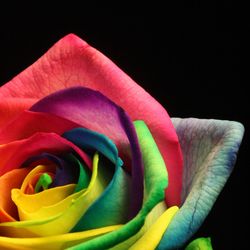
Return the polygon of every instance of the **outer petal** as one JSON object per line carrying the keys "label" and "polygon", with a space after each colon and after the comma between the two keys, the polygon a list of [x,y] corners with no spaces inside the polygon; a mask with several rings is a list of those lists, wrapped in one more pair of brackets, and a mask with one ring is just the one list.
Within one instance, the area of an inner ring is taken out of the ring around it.
{"label": "outer petal", "polygon": [[72,86],[79,85],[85,86],[99,91],[108,97],[126,110],[133,120],[144,120],[149,127],[159,147],[168,168],[170,183],[167,192],[167,200],[171,205],[180,203],[182,167],[182,158],[177,136],[170,119],[165,109],[153,98],[122,71],[118,67],[102,54],[74,35],[71,34],[65,37],[56,44],[40,59],[34,64],[5,85],[0,90],[0,98],[13,97],[37,98],[39,99],[57,90]]}
{"label": "outer petal", "polygon": [[188,239],[195,233],[202,223],[209,212],[230,174],[236,159],[236,155],[240,145],[243,136],[244,128],[240,123],[229,121],[189,119],[182,119],[174,118],[173,121],[176,127],[177,133],[179,137],[183,152],[184,160],[184,172],[182,198],[184,202],[180,210],[176,214],[173,220],[170,224],[160,244],[157,249],[175,249],[183,246]]}

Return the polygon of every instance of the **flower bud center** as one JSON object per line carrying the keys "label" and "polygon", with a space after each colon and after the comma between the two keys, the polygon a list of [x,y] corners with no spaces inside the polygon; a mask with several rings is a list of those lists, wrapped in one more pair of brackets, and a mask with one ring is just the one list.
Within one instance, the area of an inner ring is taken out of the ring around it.
{"label": "flower bud center", "polygon": [[38,193],[42,187],[43,191],[44,190],[48,189],[49,186],[52,182],[53,181],[50,175],[46,173],[43,173],[38,180],[35,187],[35,193]]}

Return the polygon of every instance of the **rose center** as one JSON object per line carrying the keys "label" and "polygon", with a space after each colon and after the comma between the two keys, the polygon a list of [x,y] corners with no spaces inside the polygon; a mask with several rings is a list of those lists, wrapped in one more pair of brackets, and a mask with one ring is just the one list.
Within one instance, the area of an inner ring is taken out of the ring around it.
{"label": "rose center", "polygon": [[42,187],[42,190],[44,190],[48,189],[49,185],[53,182],[52,178],[49,174],[45,173],[43,173],[38,180],[35,187],[35,193],[41,192],[40,191]]}

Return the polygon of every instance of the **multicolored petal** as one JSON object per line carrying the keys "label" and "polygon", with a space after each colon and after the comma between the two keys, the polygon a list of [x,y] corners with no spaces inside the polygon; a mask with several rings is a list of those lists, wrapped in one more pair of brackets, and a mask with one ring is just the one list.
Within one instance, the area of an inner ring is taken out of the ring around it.
{"label": "multicolored petal", "polygon": [[230,121],[210,120],[201,120],[192,118],[188,119],[178,119],[176,118],[172,120],[176,128],[177,133],[179,137],[182,148],[184,160],[183,190],[182,195],[183,204],[170,224],[161,241],[157,249],[162,250],[179,248],[184,245],[187,241],[198,229],[208,214],[221,190],[225,184],[233,168],[238,150],[243,136],[244,128],[240,123]]}

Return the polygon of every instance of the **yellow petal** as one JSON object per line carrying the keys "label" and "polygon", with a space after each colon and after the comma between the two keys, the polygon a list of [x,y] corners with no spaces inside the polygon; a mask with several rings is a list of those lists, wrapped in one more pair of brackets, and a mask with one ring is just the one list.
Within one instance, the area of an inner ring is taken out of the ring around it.
{"label": "yellow petal", "polygon": [[12,189],[12,200],[16,205],[18,209],[19,217],[21,221],[24,220],[40,219],[55,215],[62,212],[71,204],[73,198],[77,196],[76,194],[71,195],[74,191],[76,184],[69,184],[67,185],[53,188],[49,189],[43,191],[32,195],[28,195],[23,193],[18,189]]}
{"label": "yellow petal", "polygon": [[157,246],[159,243],[169,224],[173,217],[179,209],[176,205],[172,207],[168,208],[156,221],[144,235],[130,248],[128,249],[132,250],[136,250],[140,249],[147,250],[154,250]]}
{"label": "yellow petal", "polygon": [[[76,199],[71,198],[69,199],[70,203],[69,205],[64,211],[57,210],[57,213],[53,213],[53,210],[48,207],[42,208],[36,213],[32,213],[35,217],[25,221],[10,222],[2,223],[0,225],[0,231],[2,226],[3,227],[14,228],[18,231],[19,237],[27,237],[26,234],[22,235],[22,230],[25,229],[29,230],[31,233],[31,237],[35,235],[44,236],[54,235],[68,233],[85,212],[92,203],[98,198],[105,188],[103,180],[101,180],[101,176],[97,175],[99,157],[96,153],[93,160],[93,170],[91,180],[89,185],[87,189],[74,194],[76,195]],[[54,216],[46,216],[45,217],[46,213],[52,215]],[[61,203],[59,201],[59,205],[57,204],[54,206],[61,206]],[[45,216],[42,220],[40,216]],[[68,202],[68,198],[64,199]],[[25,216],[29,216],[27,212]],[[48,191],[46,190],[40,193]],[[39,216],[39,212],[41,213]]]}
{"label": "yellow petal", "polygon": [[119,229],[122,225],[116,225],[110,226],[81,232],[64,234],[59,235],[55,236],[40,237],[34,238],[20,238],[0,237],[0,249],[22,249],[29,250],[38,249],[36,250],[52,249],[56,250],[59,249],[63,249],[85,241],[97,236]]}
{"label": "yellow petal", "polygon": [[144,224],[142,228],[135,234],[131,237],[124,241],[118,244],[111,248],[109,249],[112,250],[120,250],[129,249],[138,239],[142,237],[145,233],[166,210],[167,209],[165,201],[161,201],[163,202],[160,202],[151,210],[147,216]]}
{"label": "yellow petal", "polygon": [[26,193],[26,191],[31,184],[33,183],[33,179],[38,175],[42,173],[53,173],[55,171],[56,167],[57,166],[51,165],[38,165],[29,172],[23,181],[22,185],[21,186],[21,191],[24,193]]}

